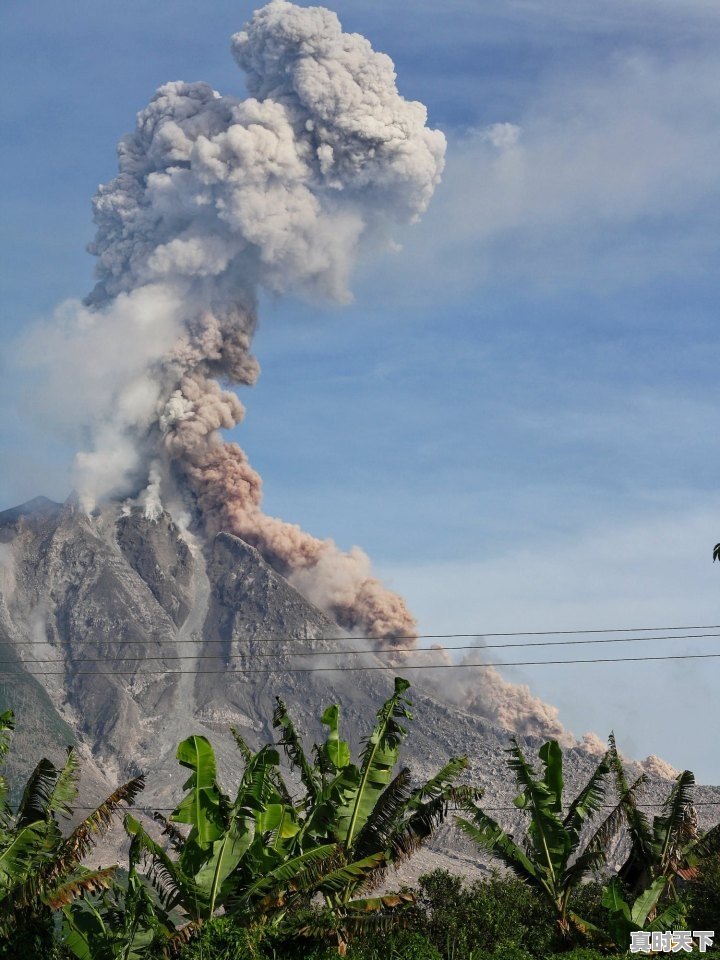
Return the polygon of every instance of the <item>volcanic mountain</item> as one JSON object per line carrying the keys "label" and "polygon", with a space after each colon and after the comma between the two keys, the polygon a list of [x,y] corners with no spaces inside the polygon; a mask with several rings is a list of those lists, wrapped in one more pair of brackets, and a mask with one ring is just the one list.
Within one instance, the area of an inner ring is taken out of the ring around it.
{"label": "volcanic mountain", "polygon": [[[141,769],[149,775],[143,804],[173,806],[181,778],[174,756],[178,741],[193,732],[207,735],[215,745],[223,778],[231,783],[238,755],[228,728],[235,726],[254,747],[273,738],[271,719],[276,695],[284,698],[300,730],[311,740],[320,734],[317,717],[329,702],[341,703],[344,732],[356,747],[404,664],[388,665],[388,654],[367,653],[368,643],[352,641],[241,539],[223,532],[204,542],[180,526],[166,513],[149,520],[139,510],[113,505],[89,516],[72,499],[63,505],[39,498],[0,514],[0,710],[13,707],[18,721],[10,774],[14,784],[43,754],[59,760],[64,746],[74,742],[83,760],[84,795],[88,804]],[[502,760],[509,733],[482,717],[443,700],[440,687],[424,680],[424,671],[410,670],[415,719],[405,756],[417,777],[432,774],[450,755],[468,754],[472,779],[486,788],[486,803],[507,807],[514,794]],[[597,759],[578,747],[565,751],[569,787],[587,776]],[[475,857],[460,844],[455,844],[453,857]],[[657,781],[649,796],[667,792],[667,784]],[[541,740],[524,737],[531,755]],[[700,795],[716,796],[714,788],[700,788]]]}

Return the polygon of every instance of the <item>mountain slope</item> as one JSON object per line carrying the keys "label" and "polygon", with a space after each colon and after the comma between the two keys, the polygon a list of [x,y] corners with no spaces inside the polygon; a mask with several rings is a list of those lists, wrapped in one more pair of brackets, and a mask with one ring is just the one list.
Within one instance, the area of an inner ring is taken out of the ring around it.
{"label": "mountain slope", "polygon": [[[391,691],[395,669],[385,669],[388,658],[356,651],[368,645],[340,639],[344,633],[239,538],[223,533],[203,544],[164,513],[156,522],[113,506],[90,518],[71,501],[62,506],[40,498],[0,515],[0,638],[4,653],[0,685],[0,710],[12,705],[18,715],[18,734],[13,754],[16,773],[29,768],[44,754],[58,757],[62,746],[74,739],[84,759],[85,788],[90,801],[141,769],[150,774],[143,804],[172,805],[182,780],[174,756],[178,741],[192,732],[207,734],[217,748],[221,777],[232,783],[238,758],[228,727],[235,725],[254,747],[273,737],[271,718],[276,695],[286,700],[300,730],[310,738],[320,736],[318,717],[324,704],[341,702],[344,732],[357,747],[376,710]],[[473,779],[485,786],[487,804],[508,807],[514,793],[502,761],[509,734],[490,722],[443,701],[421,671],[410,671],[415,718],[405,754],[416,776],[429,776],[452,754],[469,754]],[[566,750],[567,780],[571,790],[588,776],[596,760],[581,749]],[[476,855],[455,838],[448,851],[462,861]],[[541,741],[522,737],[532,753]],[[662,795],[668,787],[658,781],[653,795]],[[700,792],[716,796],[712,787]]]}

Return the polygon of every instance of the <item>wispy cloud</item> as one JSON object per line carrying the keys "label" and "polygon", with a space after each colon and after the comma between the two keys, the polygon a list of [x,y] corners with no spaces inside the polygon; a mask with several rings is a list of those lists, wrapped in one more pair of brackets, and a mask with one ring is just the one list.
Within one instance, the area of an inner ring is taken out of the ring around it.
{"label": "wispy cloud", "polygon": [[698,58],[697,53],[671,58],[657,53],[610,54],[602,65],[584,73],[581,67],[548,76],[517,117],[497,117],[496,123],[471,131],[451,144],[444,184],[424,232],[409,240],[405,254],[385,270],[401,271],[410,264],[417,281],[435,284],[439,273],[452,294],[463,294],[475,286],[521,280],[537,287],[582,286],[594,289],[631,286],[659,277],[696,275],[709,269],[708,254],[717,248],[715,225],[719,207],[715,159],[720,151],[720,127],[713,120],[720,108],[720,64],[716,58]]}

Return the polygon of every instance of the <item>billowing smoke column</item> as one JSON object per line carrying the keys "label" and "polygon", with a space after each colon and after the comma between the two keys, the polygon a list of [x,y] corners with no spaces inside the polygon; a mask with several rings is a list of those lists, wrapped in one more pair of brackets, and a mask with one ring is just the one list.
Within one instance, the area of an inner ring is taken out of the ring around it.
{"label": "billowing smoke column", "polygon": [[235,393],[221,385],[253,385],[260,369],[250,350],[256,323],[256,292],[261,288],[279,294],[289,290],[346,302],[348,274],[363,244],[384,242],[389,225],[413,222],[426,209],[444,165],[445,139],[441,132],[427,129],[425,107],[398,95],[392,61],[359,35],[342,33],[336,14],[321,8],[301,8],[280,0],[272,0],[231,40],[234,57],[245,73],[250,99],[221,96],[206,84],[177,82],[162,86],[138,117],[136,131],[120,141],[118,177],[100,188],[93,204],[98,231],[90,250],[98,256],[98,283],[86,303],[94,322],[117,323],[118,314],[134,315],[129,337],[146,335],[137,317],[157,318],[159,330],[139,369],[115,393],[112,410],[95,432],[93,449],[77,456],[77,485],[85,505],[140,489],[148,514],[154,514],[173,485],[190,492],[208,533],[229,530],[252,544],[341,625],[390,641],[414,636],[415,622],[402,600],[371,575],[368,557],[357,548],[347,553],[261,511],[261,479],[238,444],[224,442],[219,431],[239,424],[245,412]]}
{"label": "billowing smoke column", "polygon": [[[177,82],[162,86],[138,117],[136,131],[119,142],[119,176],[99,190],[94,202],[98,283],[84,305],[70,307],[44,335],[43,347],[63,397],[76,393],[76,412],[92,420],[92,446],[77,456],[75,485],[87,510],[103,499],[132,497],[152,519],[166,503],[189,502],[209,535],[225,529],[256,546],[263,556],[339,624],[391,646],[412,647],[416,624],[403,601],[373,577],[368,557],[357,547],[346,553],[286,522],[262,513],[262,481],[237,443],[225,443],[220,432],[240,424],[245,410],[231,386],[252,386],[260,370],[251,352],[258,291],[303,293],[339,302],[348,301],[348,276],[361,248],[386,244],[389,227],[415,221],[426,209],[442,171],[446,147],[442,133],[427,128],[425,108],[398,95],[392,61],[359,36],[343,34],[333,12],[272,0],[232,40],[232,51],[246,78],[250,99],[222,96],[206,84]],[[549,735],[573,742],[558,721],[557,710],[532,695],[527,687],[505,681],[493,668],[457,676],[443,669],[428,678],[467,709],[521,733]],[[450,663],[447,652],[403,652],[406,662]]]}

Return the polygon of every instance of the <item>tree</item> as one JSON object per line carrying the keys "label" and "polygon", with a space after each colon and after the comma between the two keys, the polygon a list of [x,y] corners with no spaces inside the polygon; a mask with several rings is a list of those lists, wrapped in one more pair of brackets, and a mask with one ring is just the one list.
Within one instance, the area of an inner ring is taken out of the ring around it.
{"label": "tree", "polygon": [[[80,897],[106,888],[111,884],[114,867],[92,870],[84,869],[82,862],[98,839],[103,835],[123,805],[132,803],[145,784],[143,777],[136,777],[117,790],[76,826],[68,836],[63,835],[60,822],[73,816],[72,806],[78,794],[78,763],[72,748],[68,748],[65,764],[59,770],[47,758],[40,761],[28,780],[16,810],[9,803],[9,786],[4,777],[0,776],[0,933],[9,945],[20,936],[33,939],[34,933],[50,925],[50,913]],[[12,710],[0,715],[0,763],[7,754],[14,725]]]}
{"label": "tree", "polygon": [[[686,881],[696,878],[701,860],[720,850],[720,823],[703,835],[698,829],[694,800],[695,777],[691,771],[686,770],[678,774],[662,806],[661,812],[650,819],[637,805],[637,791],[628,790],[625,770],[611,734],[612,765],[617,789],[623,807],[630,843],[628,855],[619,872],[619,878],[630,893],[636,896],[651,887],[655,880],[666,878],[667,893],[673,893],[678,879]],[[646,784],[647,778],[642,776],[637,785]]]}
{"label": "tree", "polygon": [[[408,731],[402,722],[412,720],[406,695],[410,682],[396,677],[394,692],[377,713],[375,725],[363,745],[358,764],[352,762],[349,743],[339,737],[340,706],[331,704],[320,717],[328,732],[324,744],[313,746],[314,761],[310,760],[284,704],[278,697],[273,724],[282,731],[280,743],[307,792],[301,803],[301,825],[294,843],[300,848],[315,844],[335,844],[345,868],[331,887],[326,881],[320,888],[331,916],[342,952],[352,931],[383,919],[387,909],[393,910],[409,898],[403,894],[367,896],[391,865],[396,867],[430,838],[446,817],[450,805],[479,799],[479,790],[454,784],[467,765],[467,757],[453,758],[428,782],[412,789],[410,770],[405,766],[395,773],[400,749]],[[352,864],[363,864],[362,872],[349,869]]]}
{"label": "tree", "polygon": [[[428,782],[413,789],[407,767],[395,773],[400,747],[407,732],[401,721],[410,719],[407,681],[397,678],[393,695],[382,705],[356,765],[351,760],[350,745],[339,737],[339,706],[328,706],[321,718],[328,731],[324,744],[314,747],[314,760],[309,759],[284,704],[279,699],[273,723],[281,732],[280,742],[305,791],[295,800],[283,777],[277,748],[267,745],[254,754],[235,731],[236,742],[244,758],[244,768],[233,800],[218,785],[214,751],[205,737],[193,736],[180,743],[177,760],[191,771],[182,801],[163,824],[176,856],[171,856],[133,817],[126,817],[126,829],[150,863],[148,876],[160,895],[165,909],[181,908],[189,934],[221,909],[244,925],[262,919],[278,925],[290,912],[309,906],[316,894],[322,897],[330,923],[306,924],[305,933],[334,929],[342,953],[351,930],[366,924],[369,913],[380,919],[409,899],[405,893],[367,896],[389,865],[397,865],[427,839],[446,816],[450,803],[478,797],[477,791],[453,783],[468,763],[465,758],[452,759]],[[181,833],[176,824],[190,826],[188,835]]]}
{"label": "tree", "polygon": [[[529,814],[529,821],[524,846],[517,842],[492,818],[472,802],[463,804],[471,819],[459,817],[457,823],[465,833],[502,862],[519,877],[539,892],[552,909],[558,931],[564,940],[570,940],[575,933],[588,931],[591,925],[571,911],[570,902],[574,892],[587,875],[605,865],[608,846],[622,824],[623,797],[585,842],[582,838],[584,830],[599,811],[605,798],[605,783],[611,771],[612,747],[601,760],[585,787],[564,812],[563,793],[564,789],[562,752],[556,740],[547,741],[538,752],[544,774],[539,778],[524,756],[517,740],[513,737],[508,765],[513,772],[520,792],[514,802],[517,808]],[[631,795],[637,784],[627,790]]]}

